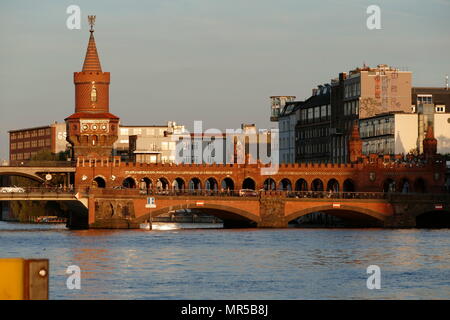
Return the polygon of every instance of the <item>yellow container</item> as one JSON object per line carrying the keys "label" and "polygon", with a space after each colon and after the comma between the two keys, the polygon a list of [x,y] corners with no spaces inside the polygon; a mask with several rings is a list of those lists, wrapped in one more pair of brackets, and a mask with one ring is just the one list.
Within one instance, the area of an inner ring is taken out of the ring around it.
{"label": "yellow container", "polygon": [[48,276],[49,264],[47,259],[33,259],[11,258],[0,258],[0,300],[39,300],[48,299]]}

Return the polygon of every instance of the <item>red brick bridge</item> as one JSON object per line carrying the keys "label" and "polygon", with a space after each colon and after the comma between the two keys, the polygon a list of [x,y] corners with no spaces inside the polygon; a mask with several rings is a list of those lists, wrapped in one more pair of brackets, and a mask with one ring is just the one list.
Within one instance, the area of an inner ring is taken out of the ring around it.
{"label": "red brick bridge", "polygon": [[[354,225],[397,227],[413,227],[416,223],[416,217],[424,213],[438,210],[449,211],[449,196],[443,193],[445,174],[445,164],[439,159],[422,163],[404,163],[388,157],[367,157],[354,164],[298,164],[280,165],[277,171],[265,176],[262,170],[269,167],[260,164],[204,165],[140,164],[123,163],[118,159],[110,160],[78,157],[75,183],[81,199],[90,210],[84,221],[89,228],[136,228],[139,223],[162,214],[181,209],[195,209],[223,219],[226,226],[286,227],[288,222],[313,212],[324,212],[340,217]],[[156,208],[146,208],[147,197],[155,198]],[[78,225],[80,220],[74,219],[73,226]],[[250,190],[256,190],[253,195]]]}

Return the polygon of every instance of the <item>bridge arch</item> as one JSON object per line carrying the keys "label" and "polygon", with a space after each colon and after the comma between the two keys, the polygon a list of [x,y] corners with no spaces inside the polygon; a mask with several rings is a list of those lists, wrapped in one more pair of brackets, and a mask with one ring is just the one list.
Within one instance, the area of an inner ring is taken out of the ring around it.
{"label": "bridge arch", "polygon": [[254,179],[250,177],[248,177],[244,179],[242,185],[242,189],[249,189],[256,190],[256,183]]}
{"label": "bridge arch", "polygon": [[279,190],[288,191],[292,191],[292,184],[289,178],[283,178],[279,183]]}
{"label": "bridge arch", "polygon": [[122,183],[122,186],[126,188],[136,188],[137,184],[137,183],[136,179],[131,176],[129,176],[125,178]]}
{"label": "bridge arch", "polygon": [[302,216],[316,212],[322,212],[342,219],[352,225],[363,226],[383,226],[386,219],[387,218],[380,213],[366,208],[362,208],[349,205],[343,205],[339,208],[334,208],[329,205],[325,205],[321,206],[318,206],[302,209],[286,216],[286,221],[288,222],[296,219]]}
{"label": "bridge arch", "polygon": [[161,177],[157,179],[156,184],[156,188],[160,190],[168,190],[169,188],[169,180],[165,177]]}
{"label": "bridge arch", "polygon": [[226,191],[227,190],[234,190],[235,183],[234,182],[230,177],[227,177],[223,179],[221,183],[221,188]]}
{"label": "bridge arch", "polygon": [[199,178],[195,177],[194,177],[190,179],[188,184],[189,190],[200,190],[202,189],[201,180]]}
{"label": "bridge arch", "polygon": [[8,172],[0,172],[0,175],[11,176],[16,176],[28,178],[34,181],[42,183],[46,180],[42,178],[36,174],[32,174],[28,173],[20,172],[6,171]]}
{"label": "bridge arch", "polygon": [[275,180],[271,178],[266,178],[263,184],[264,190],[270,191],[272,190],[276,190],[276,184]]}
{"label": "bridge arch", "polygon": [[420,213],[415,217],[416,221],[416,228],[450,228],[450,211],[436,210],[433,210]]}
{"label": "bridge arch", "polygon": [[399,182],[399,188],[397,191],[404,193],[408,193],[411,192],[412,186],[411,182],[407,177],[403,177]]}
{"label": "bridge arch", "polygon": [[[259,216],[245,210],[239,208],[221,205],[213,204],[206,204],[202,207],[198,207],[195,202],[191,203],[185,203],[159,209],[152,211],[151,216],[154,217],[167,213],[171,211],[175,211],[185,209],[194,209],[196,210],[218,218],[224,221],[225,226],[242,226],[246,227],[251,226],[256,226],[256,224],[260,222]],[[133,222],[140,223],[144,222],[150,219],[150,212],[139,217]]]}
{"label": "bridge arch", "polygon": [[95,182],[97,187],[100,188],[106,188],[106,179],[105,177],[101,175],[97,175],[93,180],[93,182]]}
{"label": "bridge arch", "polygon": [[324,185],[321,179],[317,178],[313,180],[311,184],[311,191],[324,191]]}
{"label": "bridge arch", "polygon": [[308,184],[306,180],[302,178],[301,178],[297,180],[295,184],[295,191],[308,191]]}
{"label": "bridge arch", "polygon": [[327,191],[339,192],[339,182],[335,179],[333,178],[329,180],[327,184]]}
{"label": "bridge arch", "polygon": [[206,190],[217,191],[219,188],[217,180],[215,177],[209,177],[205,182],[205,188]]}
{"label": "bridge arch", "polygon": [[183,178],[179,177],[178,177],[173,181],[176,181],[176,188],[179,190],[184,190],[186,186],[185,180]]}
{"label": "bridge arch", "polygon": [[151,179],[147,177],[143,177],[145,178],[142,178],[142,182],[145,183],[145,188],[147,189],[151,189],[153,185],[153,183]]}

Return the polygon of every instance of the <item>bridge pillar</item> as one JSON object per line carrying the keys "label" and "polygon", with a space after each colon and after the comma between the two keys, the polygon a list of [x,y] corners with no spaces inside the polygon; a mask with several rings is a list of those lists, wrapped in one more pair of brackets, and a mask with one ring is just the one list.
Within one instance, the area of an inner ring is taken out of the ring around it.
{"label": "bridge pillar", "polygon": [[139,224],[132,222],[135,217],[134,203],[132,199],[123,199],[119,200],[115,199],[102,199],[95,198],[95,194],[90,194],[89,199],[89,228],[96,229],[135,229],[139,228]]}
{"label": "bridge pillar", "polygon": [[419,208],[419,211],[423,205],[418,204],[413,201],[407,201],[399,202],[395,200],[391,202],[394,208],[394,214],[386,219],[384,226],[388,228],[411,228],[416,226],[416,212]]}
{"label": "bridge pillar", "polygon": [[284,199],[280,196],[267,196],[262,193],[260,200],[260,216],[261,220],[258,224],[258,227],[263,228],[286,228],[288,225],[288,221],[285,220],[285,203]]}

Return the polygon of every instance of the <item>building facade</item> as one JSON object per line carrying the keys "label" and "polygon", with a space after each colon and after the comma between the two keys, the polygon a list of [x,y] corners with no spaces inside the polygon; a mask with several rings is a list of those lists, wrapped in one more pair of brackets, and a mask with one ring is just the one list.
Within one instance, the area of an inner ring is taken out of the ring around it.
{"label": "building facade", "polygon": [[113,156],[120,156],[122,161],[129,161],[150,163],[161,162],[174,162],[174,149],[172,141],[174,135],[179,135],[185,133],[185,127],[173,121],[168,121],[167,125],[133,126],[120,125],[118,140],[113,144]]}
{"label": "building facade", "polygon": [[330,129],[331,107],[330,101],[331,95],[331,88],[328,84],[313,90],[313,95],[303,103],[299,111],[299,119],[295,127],[295,162],[325,162],[329,161],[330,155]]}
{"label": "building facade", "polygon": [[445,132],[446,126],[445,124],[446,114],[450,113],[450,91],[448,88],[426,87],[413,87],[411,92],[412,100],[412,112],[418,114],[418,121],[419,125],[418,132],[418,149],[419,153],[423,153],[423,149],[419,142],[424,139],[428,124],[434,125],[435,118],[438,122],[435,126],[435,130],[436,138],[438,138],[438,152],[444,152],[444,154],[449,153],[444,145],[448,144],[446,141],[448,133]]}
{"label": "building facade", "polygon": [[66,130],[66,124],[54,122],[52,125],[14,130],[9,131],[9,158],[10,162],[19,161],[26,161],[31,159],[40,152],[44,151],[48,151],[54,154],[66,151],[68,147]]}
{"label": "building facade", "polygon": [[279,159],[280,163],[295,163],[296,159],[296,140],[295,129],[297,124],[300,119],[300,109],[304,103],[302,100],[297,102],[287,102],[280,112],[278,117],[279,139]]}
{"label": "building facade", "polygon": [[312,96],[306,100],[300,111],[300,117],[296,127],[296,154],[295,161],[300,162],[308,161],[315,162],[345,163],[350,161],[349,144],[353,126],[361,119],[372,117],[378,114],[392,112],[411,112],[411,91],[412,73],[400,70],[384,65],[379,65],[373,69],[365,65],[361,68],[356,68],[348,73],[340,73],[338,78],[332,79],[331,83],[314,90]]}
{"label": "building facade", "polygon": [[417,114],[408,113],[390,112],[359,120],[359,124],[360,136],[363,142],[362,151],[363,155],[375,154],[384,155],[407,154],[416,152],[418,140],[418,118]]}

